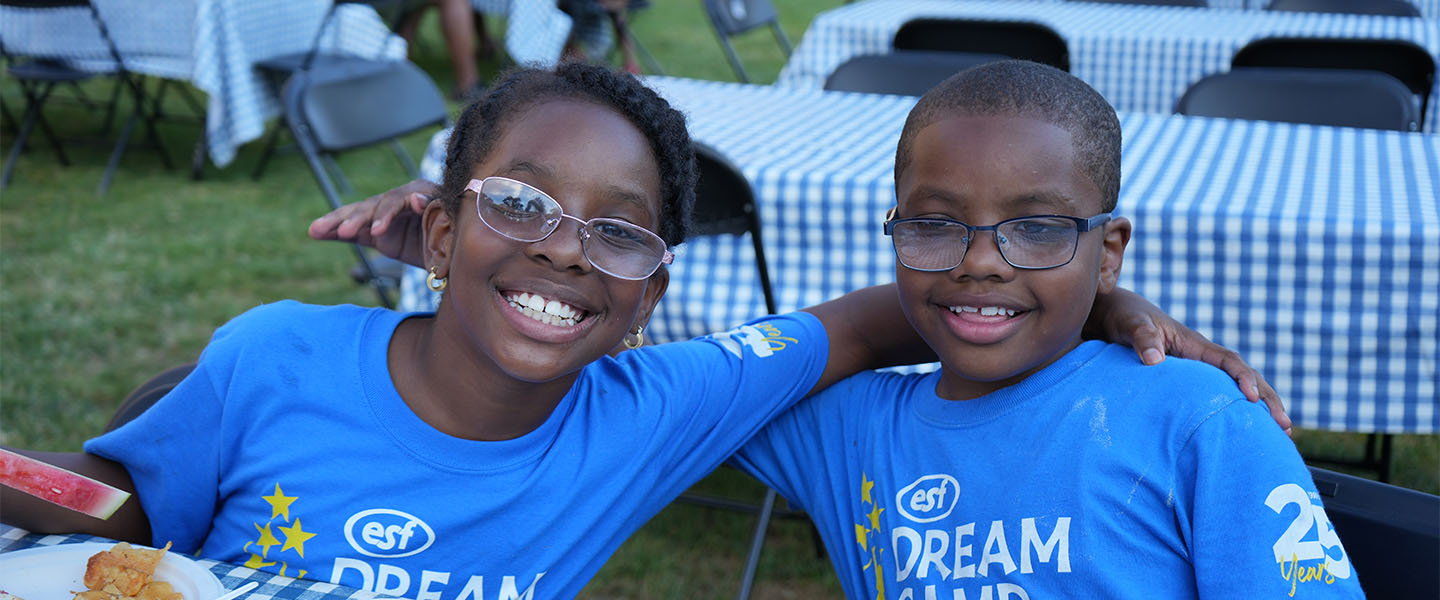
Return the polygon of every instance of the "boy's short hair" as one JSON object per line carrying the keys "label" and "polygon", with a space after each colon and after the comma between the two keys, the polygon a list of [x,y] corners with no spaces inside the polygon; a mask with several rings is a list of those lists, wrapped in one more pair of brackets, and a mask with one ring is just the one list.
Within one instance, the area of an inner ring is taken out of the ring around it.
{"label": "boy's short hair", "polygon": [[647,139],[658,166],[661,198],[658,235],[671,247],[685,241],[689,228],[698,175],[692,143],[687,130],[684,116],[654,91],[630,75],[601,66],[577,62],[565,62],[552,69],[514,68],[500,75],[488,94],[466,107],[451,132],[440,195],[448,213],[458,215],[460,197],[475,167],[486,159],[509,127],[511,118],[540,103],[553,100],[573,100],[592,103],[613,110],[627,119]]}
{"label": "boy's short hair", "polygon": [[915,136],[928,125],[949,117],[963,115],[1007,115],[1033,117],[1051,123],[1069,132],[1073,141],[1076,164],[1101,192],[1102,211],[1108,212],[1114,209],[1118,198],[1120,179],[1121,132],[1116,112],[1101,95],[1083,81],[1064,71],[1040,63],[1018,60],[1002,60],[979,65],[953,75],[926,93],[910,111],[899,139],[896,155],[895,178],[898,182],[912,161],[911,148]]}

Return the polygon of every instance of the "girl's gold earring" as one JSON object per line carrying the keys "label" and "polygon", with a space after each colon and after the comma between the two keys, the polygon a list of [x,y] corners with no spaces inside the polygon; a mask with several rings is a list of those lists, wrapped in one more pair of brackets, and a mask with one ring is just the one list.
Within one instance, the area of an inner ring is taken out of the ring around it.
{"label": "girl's gold earring", "polygon": [[438,276],[437,267],[431,266],[426,280],[426,284],[429,289],[435,292],[442,292],[448,287],[448,278]]}
{"label": "girl's gold earring", "polygon": [[638,348],[644,344],[643,330],[645,326],[639,325],[636,330],[626,335],[622,340],[623,344],[629,349],[634,349]]}

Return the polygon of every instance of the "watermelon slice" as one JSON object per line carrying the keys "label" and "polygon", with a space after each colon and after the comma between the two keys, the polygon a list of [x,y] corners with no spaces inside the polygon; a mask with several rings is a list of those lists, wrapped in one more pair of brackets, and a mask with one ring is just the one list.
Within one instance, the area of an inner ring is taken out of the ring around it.
{"label": "watermelon slice", "polygon": [[67,508],[101,519],[107,519],[130,497],[129,493],[77,473],[0,448],[0,484],[7,486]]}

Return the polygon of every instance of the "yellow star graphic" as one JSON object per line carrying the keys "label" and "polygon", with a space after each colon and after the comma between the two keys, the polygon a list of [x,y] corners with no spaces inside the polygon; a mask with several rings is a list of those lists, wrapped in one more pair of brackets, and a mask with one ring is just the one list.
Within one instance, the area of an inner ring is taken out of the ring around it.
{"label": "yellow star graphic", "polygon": [[259,569],[266,566],[270,566],[276,564],[273,562],[265,562],[259,555],[251,554],[244,564],[244,566],[254,569]]}
{"label": "yellow star graphic", "polygon": [[868,514],[871,524],[871,528],[880,531],[879,517],[884,509],[877,506]]}
{"label": "yellow star graphic", "polygon": [[883,600],[886,598],[885,591],[885,581],[883,572],[883,568],[878,559],[875,560],[876,566],[875,574],[877,590],[877,600]]}
{"label": "yellow star graphic", "polygon": [[297,518],[293,527],[288,527],[282,526],[278,528],[286,534],[287,538],[282,548],[282,552],[293,548],[302,558],[304,555],[304,543],[317,534],[303,531],[300,520]]}
{"label": "yellow star graphic", "polygon": [[283,515],[286,522],[290,522],[289,508],[291,503],[298,499],[298,497],[293,497],[285,496],[278,483],[275,485],[275,494],[271,496],[261,496],[272,505],[272,514],[270,518],[272,519],[279,515]]}
{"label": "yellow star graphic", "polygon": [[871,491],[875,484],[875,482],[871,480],[862,472],[861,498],[864,503],[873,503],[871,496]]}
{"label": "yellow star graphic", "polygon": [[272,534],[269,521],[263,527],[258,524],[254,524],[260,535],[260,539],[254,542],[254,544],[263,548],[261,555],[267,557],[269,548],[281,542]]}
{"label": "yellow star graphic", "polygon": [[861,547],[868,550],[868,531],[866,527],[860,524],[855,524],[856,540]]}

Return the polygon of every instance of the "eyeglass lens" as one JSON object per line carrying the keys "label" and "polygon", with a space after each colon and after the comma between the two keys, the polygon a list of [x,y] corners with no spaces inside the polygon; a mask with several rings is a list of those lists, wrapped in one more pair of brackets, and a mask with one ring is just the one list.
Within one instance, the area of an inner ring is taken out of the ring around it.
{"label": "eyeglass lens", "polygon": [[477,188],[477,211],[482,221],[491,229],[504,237],[523,242],[539,242],[557,230],[562,220],[569,218],[579,222],[582,249],[587,259],[598,269],[618,278],[636,280],[648,277],[665,261],[667,251],[663,240],[645,228],[619,219],[598,217],[585,221],[564,214],[561,205],[542,191],[522,182],[500,177],[488,177]]}
{"label": "eyeglass lens", "polygon": [[1018,268],[1041,269],[1062,266],[1074,258],[1079,232],[1075,221],[1054,217],[1029,217],[1006,221],[992,227],[972,227],[953,221],[934,219],[909,220],[894,222],[892,233],[896,253],[902,264],[912,269],[932,271],[950,270],[961,264],[976,232],[991,230],[1002,257],[1011,265]]}

